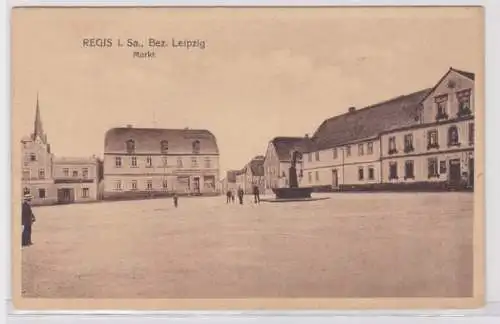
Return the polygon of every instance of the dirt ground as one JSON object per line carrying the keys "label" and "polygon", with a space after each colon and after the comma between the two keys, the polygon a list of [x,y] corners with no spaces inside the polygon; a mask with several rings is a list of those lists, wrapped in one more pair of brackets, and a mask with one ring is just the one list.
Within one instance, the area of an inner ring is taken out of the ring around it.
{"label": "dirt ground", "polygon": [[186,298],[291,297],[448,297],[469,296],[472,292],[472,225],[473,195],[468,193],[385,193],[363,194],[344,193],[329,195],[330,199],[308,202],[252,204],[248,196],[243,206],[225,203],[225,197],[181,198],[177,210],[169,199],[56,206],[33,208],[37,218],[33,232],[34,245],[22,250],[22,284],[24,297],[73,298]]}

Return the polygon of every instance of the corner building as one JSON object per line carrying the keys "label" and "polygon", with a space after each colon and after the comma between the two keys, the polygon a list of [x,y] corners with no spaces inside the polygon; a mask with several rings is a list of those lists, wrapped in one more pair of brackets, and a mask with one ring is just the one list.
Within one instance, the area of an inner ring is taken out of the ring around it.
{"label": "corner building", "polygon": [[219,177],[219,151],[215,137],[209,130],[178,129],[135,128],[131,126],[109,129],[105,136],[104,151],[104,199],[166,195],[175,193],[182,195],[210,195],[217,194],[216,181]]}

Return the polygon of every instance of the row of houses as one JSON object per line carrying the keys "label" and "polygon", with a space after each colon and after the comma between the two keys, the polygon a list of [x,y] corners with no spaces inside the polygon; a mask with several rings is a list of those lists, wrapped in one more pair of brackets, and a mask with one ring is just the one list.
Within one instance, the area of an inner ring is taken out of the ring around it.
{"label": "row of houses", "polygon": [[[313,187],[318,191],[329,191],[393,189],[430,190],[465,189],[473,189],[474,181],[474,149],[475,139],[474,116],[474,88],[475,74],[466,71],[450,68],[434,86],[387,100],[362,108],[351,107],[343,114],[326,119],[315,131],[312,136],[288,137],[276,137],[269,142],[263,159],[259,160],[263,167],[264,192],[270,193],[272,188],[288,186],[291,151],[297,150],[304,154],[297,167],[300,187]],[[223,181],[230,182],[236,187],[244,185],[238,178],[226,177]],[[243,168],[238,175],[249,168]]]}
{"label": "row of houses", "polygon": [[33,134],[21,139],[23,161],[21,181],[24,195],[30,195],[34,205],[44,205],[107,200],[150,198],[175,194],[182,195],[217,195],[216,184],[219,174],[219,152],[215,136],[209,130],[180,129],[136,128],[130,126],[113,128],[107,131],[104,137],[104,155],[103,160],[94,156],[88,158],[58,157],[51,152],[51,147],[43,130],[38,99],[37,100]]}

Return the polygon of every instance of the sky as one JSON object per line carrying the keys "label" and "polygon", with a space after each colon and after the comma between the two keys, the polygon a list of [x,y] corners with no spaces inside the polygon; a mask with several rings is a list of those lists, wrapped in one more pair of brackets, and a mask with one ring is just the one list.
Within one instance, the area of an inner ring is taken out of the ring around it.
{"label": "sky", "polygon": [[[452,67],[481,74],[483,70],[483,12],[477,8],[268,8],[254,9],[236,8],[175,9],[161,8],[111,9],[33,9],[14,9],[12,25],[12,97],[13,139],[15,143],[32,132],[37,93],[45,132],[56,156],[103,156],[105,132],[110,128],[130,124],[137,127],[182,128],[186,127],[208,129],[216,136],[220,152],[221,175],[228,169],[240,169],[253,157],[265,153],[269,141],[275,136],[302,136],[313,133],[324,119],[347,112],[348,107],[354,106],[358,108],[433,86]],[[156,58],[133,58],[134,49],[115,46],[118,37],[124,42],[129,38],[145,42],[149,37],[167,40],[198,39],[206,41],[205,49],[166,48],[154,49]],[[86,48],[82,46],[83,38],[113,38],[114,46],[109,48]]]}

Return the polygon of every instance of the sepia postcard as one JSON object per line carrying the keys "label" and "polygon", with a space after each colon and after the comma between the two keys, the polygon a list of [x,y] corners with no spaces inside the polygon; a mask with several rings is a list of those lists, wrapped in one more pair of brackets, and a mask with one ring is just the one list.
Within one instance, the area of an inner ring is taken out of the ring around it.
{"label": "sepia postcard", "polygon": [[12,295],[16,309],[247,310],[477,308],[484,304],[484,13],[481,7],[15,7],[11,12],[12,148]]}

